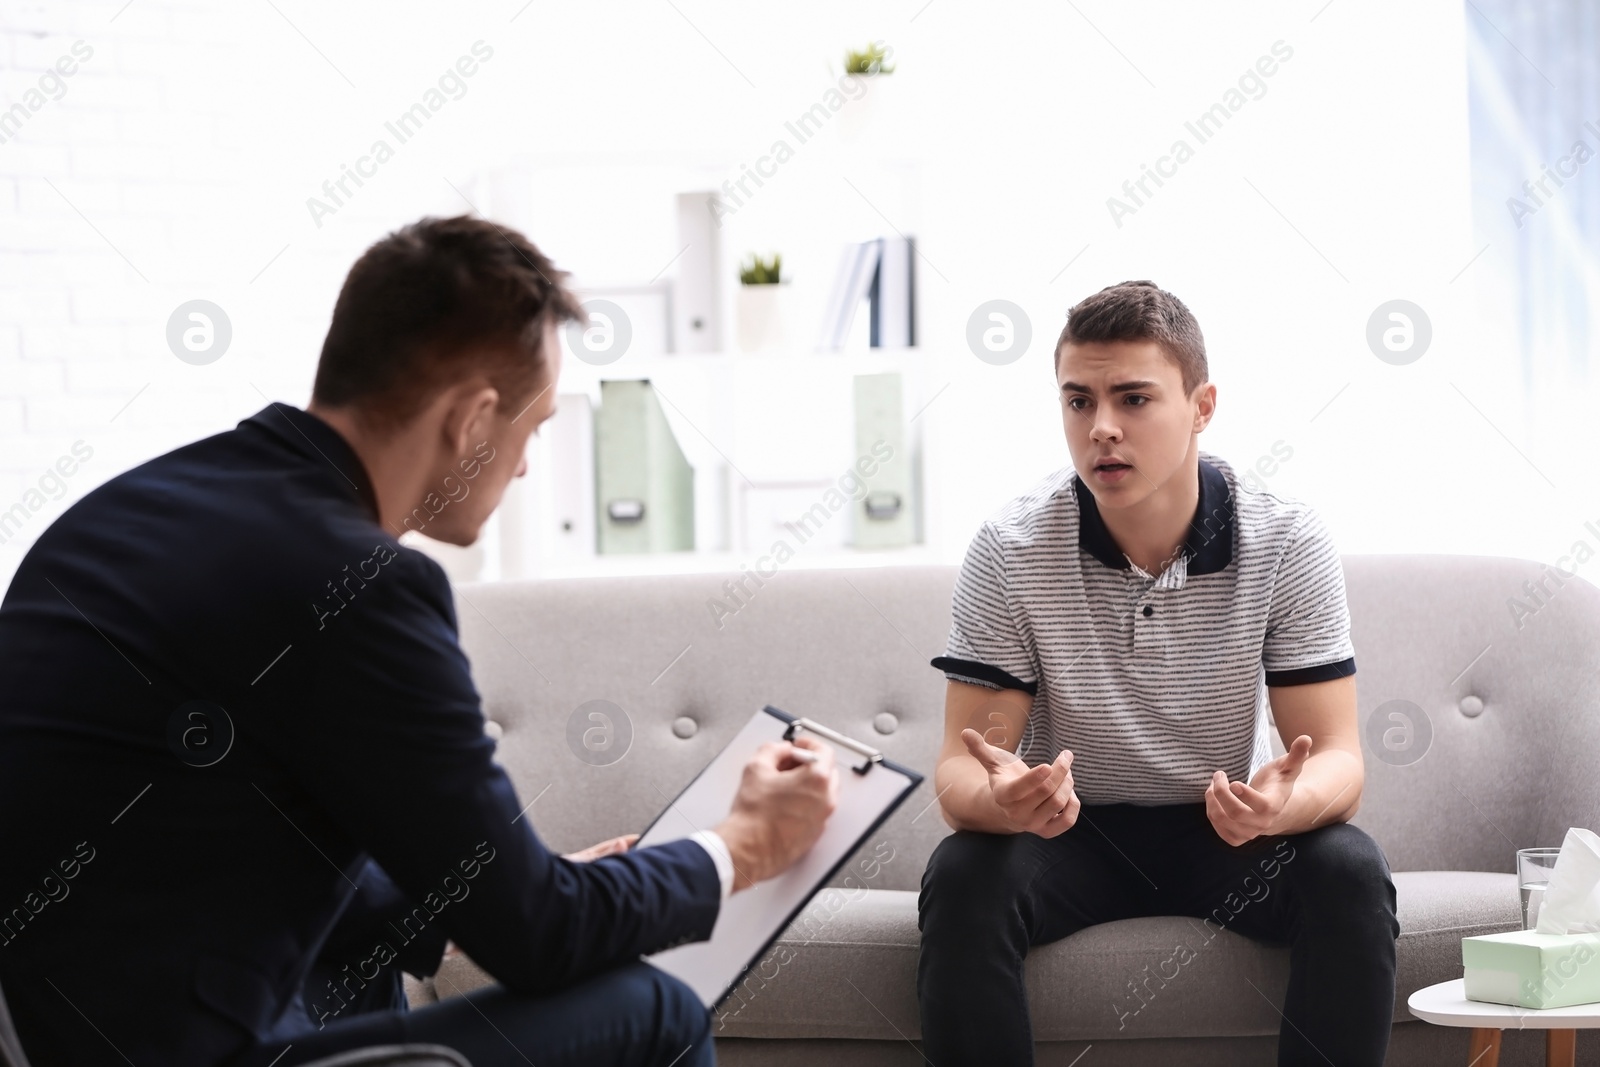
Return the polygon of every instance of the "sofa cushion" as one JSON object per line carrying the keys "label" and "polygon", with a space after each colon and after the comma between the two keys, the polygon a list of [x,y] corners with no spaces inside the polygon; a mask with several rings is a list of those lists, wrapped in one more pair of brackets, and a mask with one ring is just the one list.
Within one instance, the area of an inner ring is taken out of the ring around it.
{"label": "sofa cushion", "polygon": [[[1288,969],[1288,948],[1258,943],[1231,931],[1209,929],[1198,918],[1148,917],[1101,924],[1032,951],[1027,960],[1027,982],[1036,1041],[1103,1040],[1132,1037],[1268,1036],[1277,1034]],[[799,1037],[895,1040],[920,1037],[915,983],[918,947],[916,892],[863,889],[852,896],[820,899],[792,925],[718,1012],[713,1031],[723,1037]],[[1410,1020],[1405,1001],[1413,990],[1461,975],[1460,937],[1515,928],[1520,924],[1515,876],[1481,872],[1396,872],[1400,926],[1394,1021]],[[468,960],[459,956],[446,961],[434,982],[441,999],[467,992],[490,980]]]}
{"label": "sofa cushion", "polygon": [[438,1001],[432,983],[428,978],[418,978],[408,974],[403,974],[403,986],[409,1008],[413,1010],[425,1007]]}

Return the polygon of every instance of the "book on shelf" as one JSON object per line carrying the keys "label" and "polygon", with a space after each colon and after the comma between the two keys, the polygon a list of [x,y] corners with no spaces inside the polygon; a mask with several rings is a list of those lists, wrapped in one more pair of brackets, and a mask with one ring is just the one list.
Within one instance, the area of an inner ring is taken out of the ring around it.
{"label": "book on shelf", "polygon": [[819,347],[822,351],[841,351],[844,347],[862,302],[869,304],[870,325],[869,340],[871,347],[910,347],[915,345],[915,239],[896,235],[848,244],[842,249],[833,285],[825,310]]}
{"label": "book on shelf", "polygon": [[897,236],[881,238],[877,271],[869,296],[871,322],[870,341],[871,347],[913,347],[916,343],[915,330],[914,273],[915,251],[914,238]]}
{"label": "book on shelf", "polygon": [[833,286],[826,306],[819,348],[824,351],[839,351],[843,349],[860,304],[869,297],[876,274],[881,245],[879,239],[847,244],[842,250]]}

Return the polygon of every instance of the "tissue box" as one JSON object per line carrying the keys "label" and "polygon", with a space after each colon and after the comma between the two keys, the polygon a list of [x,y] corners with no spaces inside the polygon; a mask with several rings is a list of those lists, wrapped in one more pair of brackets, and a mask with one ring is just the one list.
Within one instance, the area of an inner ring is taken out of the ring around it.
{"label": "tissue box", "polygon": [[1465,995],[1470,1000],[1541,1009],[1600,1002],[1600,934],[1547,934],[1521,930],[1462,938]]}

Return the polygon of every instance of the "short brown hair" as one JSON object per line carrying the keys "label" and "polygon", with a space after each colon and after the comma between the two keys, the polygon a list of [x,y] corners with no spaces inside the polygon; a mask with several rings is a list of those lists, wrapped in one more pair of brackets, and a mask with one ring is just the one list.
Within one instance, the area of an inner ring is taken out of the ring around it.
{"label": "short brown hair", "polygon": [[1198,386],[1210,379],[1202,333],[1194,316],[1178,298],[1147,280],[1131,280],[1107,287],[1069,309],[1067,322],[1056,345],[1055,356],[1058,363],[1062,347],[1071,343],[1149,340],[1157,343],[1181,371],[1185,396],[1191,395]]}
{"label": "short brown hair", "polygon": [[525,402],[544,364],[543,340],[546,322],[588,321],[579,299],[564,286],[567,277],[523,235],[483,219],[465,215],[448,218],[426,217],[391,233],[372,245],[352,266],[341,289],[321,352],[313,388],[313,402],[335,407],[353,405],[368,422],[389,429],[410,420],[442,389],[474,373],[482,373],[501,394],[499,408],[503,413]]}

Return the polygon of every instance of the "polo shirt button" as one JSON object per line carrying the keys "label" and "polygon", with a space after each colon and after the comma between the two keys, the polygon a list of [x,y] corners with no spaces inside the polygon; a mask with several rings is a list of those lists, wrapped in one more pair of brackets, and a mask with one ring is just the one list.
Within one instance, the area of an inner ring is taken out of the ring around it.
{"label": "polo shirt button", "polygon": [[1153,607],[1146,605],[1143,609],[1143,616],[1150,617],[1153,613]]}

